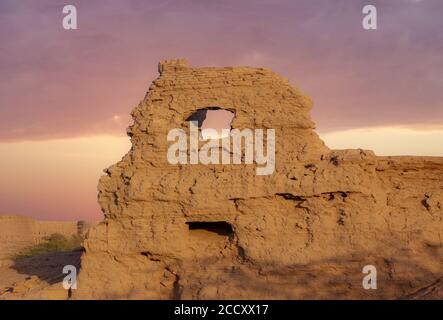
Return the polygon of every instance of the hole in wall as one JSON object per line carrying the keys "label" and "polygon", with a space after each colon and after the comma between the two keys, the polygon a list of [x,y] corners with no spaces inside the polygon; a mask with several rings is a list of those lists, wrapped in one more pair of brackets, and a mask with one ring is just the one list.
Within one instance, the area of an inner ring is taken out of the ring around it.
{"label": "hole in wall", "polygon": [[211,233],[216,234],[220,236],[224,236],[228,237],[232,235],[233,235],[233,231],[232,226],[228,222],[222,221],[216,221],[214,222],[187,222],[188,227],[190,232],[198,232],[202,231]]}
{"label": "hole in wall", "polygon": [[197,122],[201,135],[203,139],[218,139],[223,138],[228,136],[231,129],[231,124],[235,115],[235,113],[229,110],[218,107],[207,107],[209,108],[200,109],[190,115],[185,121],[193,121]]}

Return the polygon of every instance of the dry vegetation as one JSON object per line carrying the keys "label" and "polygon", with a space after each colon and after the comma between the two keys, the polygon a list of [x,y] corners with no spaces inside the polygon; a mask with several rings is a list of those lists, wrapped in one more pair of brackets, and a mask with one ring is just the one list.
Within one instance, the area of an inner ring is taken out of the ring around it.
{"label": "dry vegetation", "polygon": [[15,261],[26,257],[30,257],[55,252],[68,252],[78,250],[82,248],[81,241],[82,243],[81,237],[76,235],[68,238],[60,234],[55,233],[45,238],[45,241],[39,244],[25,249],[17,255],[15,257]]}

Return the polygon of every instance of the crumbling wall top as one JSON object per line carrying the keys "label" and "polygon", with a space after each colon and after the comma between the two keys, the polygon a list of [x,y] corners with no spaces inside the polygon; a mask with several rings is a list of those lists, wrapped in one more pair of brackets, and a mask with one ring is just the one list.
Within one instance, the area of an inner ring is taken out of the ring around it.
{"label": "crumbling wall top", "polygon": [[186,59],[182,58],[180,59],[163,60],[159,62],[158,69],[159,73],[161,74],[167,71],[174,71],[188,68],[188,63]]}

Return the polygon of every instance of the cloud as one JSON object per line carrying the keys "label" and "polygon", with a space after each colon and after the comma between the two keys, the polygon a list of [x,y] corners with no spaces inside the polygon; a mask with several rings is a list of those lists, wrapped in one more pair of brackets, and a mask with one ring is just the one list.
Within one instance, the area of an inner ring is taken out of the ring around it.
{"label": "cloud", "polygon": [[127,115],[144,95],[150,83],[157,75],[157,62],[164,58],[187,57],[192,65],[239,65],[266,66],[281,74],[312,97],[314,102],[313,116],[320,130],[334,130],[367,126],[436,121],[443,123],[443,77],[442,34],[443,20],[439,18],[443,5],[441,1],[422,1],[419,6],[399,0],[376,3],[380,15],[379,30],[370,34],[361,29],[361,8],[365,1],[233,1],[215,2],[182,0],[157,4],[145,1],[124,1],[109,0],[106,5],[96,2],[78,2],[79,30],[67,32],[61,28],[61,6],[50,0],[34,1],[5,1],[1,4],[0,34],[3,40],[0,55],[0,72],[6,80],[0,88],[0,140],[46,139],[104,134],[121,135],[131,120],[110,121],[114,115]]}
{"label": "cloud", "polygon": [[399,156],[403,155],[428,156],[443,156],[443,127],[436,127],[432,129],[421,130],[416,127],[413,129],[405,127],[370,127],[338,131],[320,134],[320,136],[331,149],[355,149],[359,148],[373,150],[378,156]]}

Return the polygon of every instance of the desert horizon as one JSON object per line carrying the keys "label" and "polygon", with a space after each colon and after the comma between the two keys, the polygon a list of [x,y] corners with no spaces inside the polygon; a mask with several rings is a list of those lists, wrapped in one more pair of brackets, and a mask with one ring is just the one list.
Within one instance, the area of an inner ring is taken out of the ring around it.
{"label": "desert horizon", "polygon": [[[26,180],[35,183],[46,183],[46,188],[52,188],[48,193],[52,195],[60,192],[60,184],[70,180],[74,183],[75,191],[72,186],[63,188],[65,201],[63,205],[58,205],[48,202],[39,210],[35,209],[36,202],[30,202],[25,208],[16,205],[34,198],[38,191],[32,189],[20,199],[16,196],[22,191],[21,184],[12,189],[10,184],[4,183],[9,188],[0,190],[3,207],[0,215],[14,214],[31,217],[41,220],[76,220],[99,221],[103,216],[96,201],[96,194],[97,180],[103,173],[104,169],[120,159],[130,148],[130,138],[126,136],[108,136],[103,136],[65,138],[37,141],[27,141],[0,143],[1,154],[8,154],[9,158],[0,158],[0,171],[5,181],[15,181]],[[401,126],[387,127],[377,127],[361,128],[327,132],[318,132],[322,140],[333,149],[355,149],[360,148],[374,151],[377,156],[411,156],[436,157],[443,156],[443,147],[439,141],[443,141],[443,131],[439,127],[431,126],[426,130],[421,126]],[[30,171],[24,171],[22,167],[20,172],[24,176],[18,176],[15,168],[20,167],[19,159],[27,159],[32,156],[35,161]],[[81,171],[81,176],[64,177],[58,180],[54,180],[57,176],[61,176],[67,169]],[[10,205],[6,199],[18,198]],[[48,161],[54,162],[55,166],[46,167]],[[48,178],[52,175],[52,183],[48,186]],[[85,159],[79,168],[78,159]],[[69,208],[66,213],[66,203],[70,203]],[[60,161],[64,162],[62,168],[58,165]],[[78,205],[79,197],[84,205]],[[46,173],[43,182],[41,173]],[[46,151],[53,148],[52,154]],[[77,194],[72,198],[73,191]],[[74,207],[76,212],[71,212]]]}

